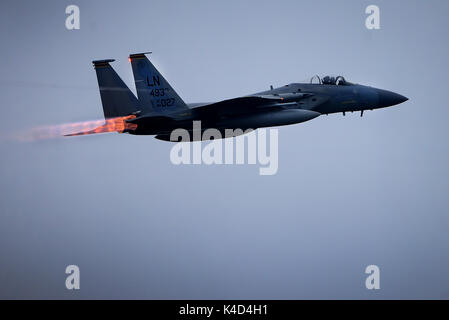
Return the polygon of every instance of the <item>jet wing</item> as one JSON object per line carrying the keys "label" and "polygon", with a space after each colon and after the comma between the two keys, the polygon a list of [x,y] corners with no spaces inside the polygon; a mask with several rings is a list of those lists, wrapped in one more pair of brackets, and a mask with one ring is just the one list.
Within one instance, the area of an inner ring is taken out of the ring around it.
{"label": "jet wing", "polygon": [[283,104],[290,102],[293,98],[296,101],[311,95],[307,94],[298,93],[300,94],[295,94],[291,97],[279,95],[254,95],[235,98],[225,100],[205,105],[192,109],[193,112],[201,114],[207,114],[223,116],[236,115],[251,112],[256,108],[277,107],[281,108]]}
{"label": "jet wing", "polygon": [[162,115],[155,114],[149,115],[145,115],[128,120],[125,122],[139,125],[143,125],[152,127],[156,127],[163,124],[168,124],[172,122],[199,118],[197,116],[214,118],[224,115],[234,115],[248,112],[260,106],[267,106],[280,103],[283,101],[281,97],[271,96],[264,97],[262,96],[247,96],[241,97],[201,105],[187,110],[183,110]]}

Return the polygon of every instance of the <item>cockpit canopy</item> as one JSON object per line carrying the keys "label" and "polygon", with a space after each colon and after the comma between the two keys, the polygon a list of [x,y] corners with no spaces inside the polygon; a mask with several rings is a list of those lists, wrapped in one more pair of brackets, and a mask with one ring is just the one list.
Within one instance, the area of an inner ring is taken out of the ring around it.
{"label": "cockpit canopy", "polygon": [[336,76],[338,77],[330,76],[326,76],[321,79],[318,75],[315,75],[315,76],[311,78],[310,83],[313,83],[327,85],[352,85],[352,83],[346,81],[344,77],[342,76]]}

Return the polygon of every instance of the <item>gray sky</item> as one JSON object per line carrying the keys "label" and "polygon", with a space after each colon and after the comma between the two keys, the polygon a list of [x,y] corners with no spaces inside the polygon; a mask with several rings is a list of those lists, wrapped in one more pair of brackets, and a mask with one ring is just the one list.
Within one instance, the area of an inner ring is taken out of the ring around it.
{"label": "gray sky", "polygon": [[[448,133],[447,73],[449,9],[448,1],[124,1],[2,1],[0,5],[1,122],[0,164],[0,298],[96,298],[193,299],[410,298],[449,298]],[[12,132],[43,125],[97,119],[103,116],[92,59],[115,58],[114,68],[134,91],[128,53],[153,51],[152,60],[186,102],[214,101],[260,91],[270,87],[304,80],[315,74],[343,74],[347,80],[399,92],[411,100],[399,106],[366,113],[363,118],[356,114],[322,116],[312,121],[279,129],[279,172],[273,176],[259,176],[257,165],[227,166],[174,166],[168,157],[172,145],[150,137],[111,134],[22,143],[5,138]],[[68,31],[65,27],[65,6],[76,3],[81,9],[81,30]],[[81,291],[68,291],[65,287],[65,266],[75,264],[81,268]],[[381,272],[381,290],[369,291],[364,287],[366,265],[377,264]],[[365,7],[377,3],[381,13],[381,30],[365,29]]]}

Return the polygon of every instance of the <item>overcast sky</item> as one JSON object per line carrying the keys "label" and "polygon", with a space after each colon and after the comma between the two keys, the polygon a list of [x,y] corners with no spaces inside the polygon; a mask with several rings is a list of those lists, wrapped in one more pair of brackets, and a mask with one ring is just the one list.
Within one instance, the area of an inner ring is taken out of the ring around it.
{"label": "overcast sky", "polygon": [[[0,1],[1,116],[0,121],[0,298],[283,299],[331,299],[449,298],[449,238],[448,59],[449,1],[229,1]],[[259,176],[259,165],[174,166],[169,159],[172,144],[149,137],[114,133],[22,143],[9,138],[10,134],[38,126],[103,118],[103,114],[92,60],[115,58],[114,68],[135,92],[128,54],[152,50],[151,59],[186,102],[212,101],[244,95],[320,75],[344,75],[349,81],[395,91],[411,99],[398,106],[366,113],[323,116],[306,123],[279,128],[279,171],[274,176]],[[71,292],[65,288],[65,268],[72,263],[81,269],[81,290]],[[65,7],[77,3],[81,12],[81,29],[68,31],[65,27]],[[381,290],[366,290],[364,269],[371,264],[380,266]],[[380,7],[380,30],[365,29],[365,8],[372,3]]]}

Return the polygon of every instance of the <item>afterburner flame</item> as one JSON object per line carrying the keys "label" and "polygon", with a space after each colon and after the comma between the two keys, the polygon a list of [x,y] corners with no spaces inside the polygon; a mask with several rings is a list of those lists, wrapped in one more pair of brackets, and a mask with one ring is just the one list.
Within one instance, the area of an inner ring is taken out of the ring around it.
{"label": "afterburner flame", "polygon": [[129,116],[111,118],[104,120],[97,120],[80,122],[57,125],[45,126],[34,128],[27,132],[17,135],[18,140],[25,141],[31,141],[56,138],[63,136],[70,136],[94,134],[100,133],[115,132],[122,133],[129,130],[134,130],[137,128],[137,124],[127,123],[126,120],[137,118],[134,114]]}
{"label": "afterburner flame", "polygon": [[138,126],[135,124],[131,124],[126,122],[126,120],[137,118],[134,114],[129,116],[121,117],[106,119],[105,124],[88,131],[84,130],[80,132],[68,134],[65,134],[66,136],[83,135],[100,133],[113,132],[117,132],[121,133],[127,130],[135,130]]}

